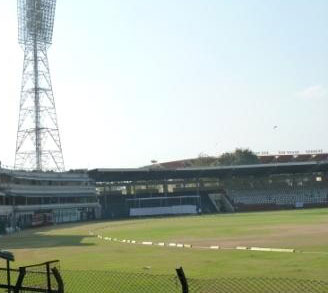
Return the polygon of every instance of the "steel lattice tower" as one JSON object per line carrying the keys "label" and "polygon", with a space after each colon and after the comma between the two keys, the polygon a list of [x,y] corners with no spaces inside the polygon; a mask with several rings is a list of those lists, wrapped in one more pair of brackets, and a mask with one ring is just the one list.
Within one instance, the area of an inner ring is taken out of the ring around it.
{"label": "steel lattice tower", "polygon": [[18,0],[18,37],[19,43],[24,51],[24,60],[21,91],[19,119],[16,144],[15,165],[15,169],[49,170],[64,171],[64,164],[58,126],[49,68],[47,52],[52,42],[52,38],[56,3],[56,0]]}

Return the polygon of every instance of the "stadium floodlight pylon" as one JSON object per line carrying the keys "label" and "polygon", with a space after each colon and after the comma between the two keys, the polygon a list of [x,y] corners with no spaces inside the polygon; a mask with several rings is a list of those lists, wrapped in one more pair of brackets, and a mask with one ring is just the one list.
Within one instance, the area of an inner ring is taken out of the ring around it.
{"label": "stadium floodlight pylon", "polygon": [[56,4],[56,0],[17,0],[18,12],[18,41],[24,51],[24,60],[21,90],[19,120],[18,125],[16,145],[15,162],[15,169],[47,171],[45,170],[64,171],[64,163],[57,120],[56,110],[51,81],[47,53],[48,49],[52,42],[53,29]]}

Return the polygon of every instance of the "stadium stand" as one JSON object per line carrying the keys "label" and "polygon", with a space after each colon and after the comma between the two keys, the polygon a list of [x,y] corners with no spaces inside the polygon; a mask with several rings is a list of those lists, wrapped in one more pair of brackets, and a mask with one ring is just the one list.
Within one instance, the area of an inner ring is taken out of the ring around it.
{"label": "stadium stand", "polygon": [[328,205],[328,187],[301,187],[303,186],[293,187],[287,186],[285,187],[270,187],[266,189],[231,189],[227,190],[227,194],[237,209],[241,210],[248,206],[247,210],[251,207],[266,208],[266,206],[273,207],[281,207],[279,208],[287,207],[298,208],[319,206]]}
{"label": "stadium stand", "polygon": [[[78,221],[103,217],[109,219],[126,218],[132,216],[144,216],[234,212],[243,211],[296,208],[322,207],[328,205],[328,160],[316,161],[273,163],[233,166],[203,167],[189,167],[170,169],[163,168],[153,169],[142,168],[128,169],[96,169],[85,172],[68,172],[64,173],[46,172],[28,172],[0,169],[0,233],[8,227],[26,227],[47,224]],[[315,156],[325,159],[324,153]],[[314,155],[307,155],[303,158],[313,158]],[[293,159],[298,160],[298,155],[292,155]]]}
{"label": "stadium stand", "polygon": [[96,187],[86,172],[65,172],[61,173],[51,172],[33,172],[13,170],[0,168],[0,233],[3,233],[6,229],[11,231],[28,227],[45,225],[68,222],[82,221],[100,218],[101,207],[97,200]]}
{"label": "stadium stand", "polygon": [[173,205],[175,206],[160,207],[140,208],[130,208],[130,216],[152,216],[157,215],[155,216],[162,215],[175,215],[192,214],[196,214],[198,213],[196,205]]}
{"label": "stadium stand", "polygon": [[[103,209],[103,215],[108,218],[155,215],[187,213],[214,213],[261,210],[303,208],[328,206],[328,161],[312,162],[314,161],[302,162],[295,161],[291,163],[273,163],[237,166],[184,168],[170,169],[97,169],[89,171],[89,175],[97,182],[98,195]],[[193,210],[183,212],[183,206],[189,206],[193,206]],[[180,206],[179,212],[173,210],[175,206]],[[200,198],[196,201],[192,201],[195,196]]]}

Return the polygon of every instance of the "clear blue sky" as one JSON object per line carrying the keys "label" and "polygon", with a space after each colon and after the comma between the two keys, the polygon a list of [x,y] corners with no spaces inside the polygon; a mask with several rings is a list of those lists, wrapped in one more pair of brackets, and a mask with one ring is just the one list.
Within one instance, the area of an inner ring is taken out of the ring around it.
{"label": "clear blue sky", "polygon": [[[166,161],[194,157],[201,153],[214,155],[240,147],[247,147],[255,151],[299,150],[318,149],[328,150],[327,112],[328,106],[328,0],[322,0],[224,0],[171,0],[161,1],[147,0],[99,1],[58,0],[57,5],[53,44],[49,51],[49,58],[66,168],[123,167],[134,167],[149,164],[150,160]],[[0,143],[0,160],[9,165],[13,164],[15,147],[23,53],[17,42],[16,0],[1,0],[0,5]]]}

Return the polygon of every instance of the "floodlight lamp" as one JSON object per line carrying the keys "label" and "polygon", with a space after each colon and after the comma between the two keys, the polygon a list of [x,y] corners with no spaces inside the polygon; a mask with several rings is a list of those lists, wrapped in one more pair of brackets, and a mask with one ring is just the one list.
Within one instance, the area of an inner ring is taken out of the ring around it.
{"label": "floodlight lamp", "polygon": [[54,22],[56,4],[56,0],[18,0],[18,39],[20,44],[25,45],[31,43],[46,44],[50,45],[52,41],[53,28]]}

